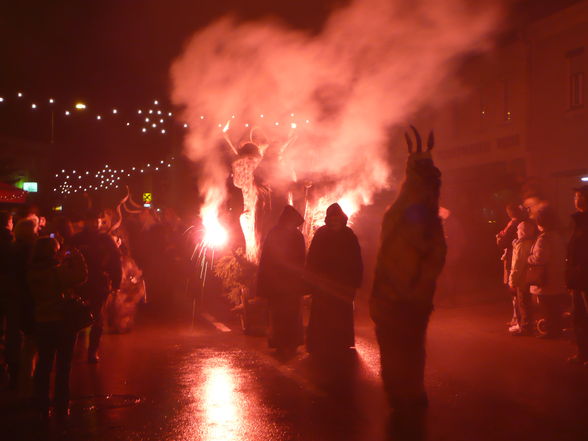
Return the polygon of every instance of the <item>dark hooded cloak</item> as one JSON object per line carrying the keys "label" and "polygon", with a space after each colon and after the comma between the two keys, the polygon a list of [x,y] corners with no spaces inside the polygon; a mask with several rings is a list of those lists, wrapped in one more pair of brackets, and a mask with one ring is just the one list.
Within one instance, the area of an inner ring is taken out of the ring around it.
{"label": "dark hooded cloak", "polygon": [[303,273],[305,256],[305,245],[304,238],[298,227],[305,221],[302,217],[293,207],[288,205],[284,209],[275,227],[271,229],[263,245],[259,266],[257,286],[257,295],[267,299],[269,312],[270,326],[270,334],[269,341],[270,347],[287,349],[296,347],[303,343],[303,329],[302,324],[301,301],[304,291]]}
{"label": "dark hooded cloak", "polygon": [[[363,273],[363,266],[360,247],[357,238],[351,229],[346,226],[347,218],[338,204],[333,204],[328,208],[325,220],[325,225],[317,230],[310,246],[307,262],[308,275],[311,285],[312,302],[310,319],[307,336],[307,347],[309,352],[324,352],[328,350],[346,349],[354,346],[353,303],[356,289],[361,285]],[[342,228],[335,228],[337,223],[342,224]]]}

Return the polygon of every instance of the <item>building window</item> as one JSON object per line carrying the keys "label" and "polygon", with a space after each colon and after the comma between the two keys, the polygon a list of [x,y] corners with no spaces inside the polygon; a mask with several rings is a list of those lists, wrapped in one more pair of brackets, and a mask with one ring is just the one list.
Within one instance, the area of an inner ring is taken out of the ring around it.
{"label": "building window", "polygon": [[568,60],[569,74],[569,108],[572,109],[582,108],[584,105],[584,83],[585,61],[585,52],[583,46],[582,48],[578,48],[568,52],[566,56]]}
{"label": "building window", "polygon": [[577,72],[571,74],[570,79],[570,107],[571,109],[583,107],[584,103],[584,76],[583,72]]}

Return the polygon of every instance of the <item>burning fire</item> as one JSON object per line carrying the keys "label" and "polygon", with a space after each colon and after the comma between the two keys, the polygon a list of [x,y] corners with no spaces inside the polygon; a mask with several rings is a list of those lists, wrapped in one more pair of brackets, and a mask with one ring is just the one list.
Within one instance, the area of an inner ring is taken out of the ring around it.
{"label": "burning fire", "polygon": [[349,197],[346,196],[338,200],[338,203],[341,207],[343,211],[348,217],[349,219],[358,212],[360,207],[359,206],[353,198]]}
{"label": "burning fire", "polygon": [[220,223],[216,210],[212,210],[203,210],[202,221],[204,228],[203,244],[207,247],[214,248],[220,248],[227,244],[228,240],[228,232]]}

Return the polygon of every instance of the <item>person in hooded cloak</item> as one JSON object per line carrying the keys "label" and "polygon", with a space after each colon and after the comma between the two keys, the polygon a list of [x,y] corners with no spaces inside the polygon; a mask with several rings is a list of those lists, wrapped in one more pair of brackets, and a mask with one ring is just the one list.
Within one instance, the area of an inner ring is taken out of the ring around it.
{"label": "person in hooded cloak", "polygon": [[360,287],[363,275],[363,265],[360,246],[357,238],[351,228],[347,227],[348,218],[339,205],[335,203],[328,207],[324,225],[317,230],[310,245],[307,261],[308,276],[311,284],[312,303],[307,334],[307,351],[312,354],[324,354],[328,352],[340,352],[355,346],[353,304],[356,290]]}
{"label": "person in hooded cloak", "polygon": [[299,230],[305,219],[291,206],[287,205],[283,210],[277,224],[269,232],[263,245],[259,266],[257,285],[257,296],[267,299],[269,314],[269,346],[277,349],[280,354],[287,355],[292,355],[303,342],[302,310],[301,306],[304,289],[303,273],[305,257],[305,244],[303,235]]}

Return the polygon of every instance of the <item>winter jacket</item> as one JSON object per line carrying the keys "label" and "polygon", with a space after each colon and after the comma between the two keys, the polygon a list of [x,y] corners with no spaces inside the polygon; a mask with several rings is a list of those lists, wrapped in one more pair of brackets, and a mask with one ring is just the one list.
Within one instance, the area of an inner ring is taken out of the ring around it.
{"label": "winter jacket", "polygon": [[531,238],[524,239],[516,239],[513,243],[513,252],[511,269],[509,277],[509,286],[512,288],[525,288],[528,286],[526,278],[526,273],[528,266],[528,258],[535,241]]}
{"label": "winter jacket", "polygon": [[118,290],[122,279],[122,265],[120,252],[111,236],[105,233],[85,229],[72,237],[71,246],[78,249],[83,255],[88,268],[88,275],[86,283],[80,287],[80,294],[86,299],[98,300],[106,298],[111,290]]}
{"label": "winter jacket", "polygon": [[556,295],[566,293],[565,274],[565,249],[564,242],[557,232],[547,231],[541,233],[533,246],[528,259],[528,265],[538,265],[543,267],[545,272],[545,283],[541,286],[531,285],[531,293],[538,295]]}
{"label": "winter jacket", "polygon": [[517,239],[517,230],[518,226],[522,221],[519,219],[511,219],[504,229],[496,235],[496,240],[498,248],[502,251],[502,260],[504,264],[503,273],[503,280],[505,284],[509,284],[509,275],[512,267],[513,247],[513,241]]}
{"label": "winter jacket", "polygon": [[574,228],[572,236],[568,244],[567,250],[566,267],[566,283],[568,288],[573,289],[588,290],[588,213],[584,212],[577,212],[572,215],[573,226]]}
{"label": "winter jacket", "polygon": [[88,272],[83,256],[80,254],[75,254],[61,264],[55,261],[47,263],[35,264],[31,265],[27,276],[29,289],[33,297],[34,303],[34,315],[36,323],[44,323],[60,321],[64,319],[64,312],[65,300],[67,296],[66,292],[82,284],[86,279]]}

